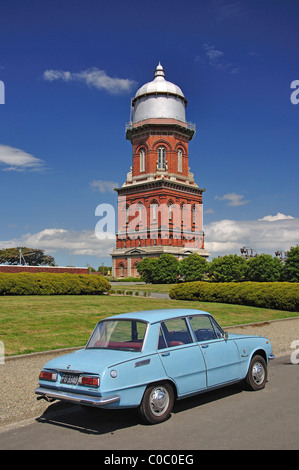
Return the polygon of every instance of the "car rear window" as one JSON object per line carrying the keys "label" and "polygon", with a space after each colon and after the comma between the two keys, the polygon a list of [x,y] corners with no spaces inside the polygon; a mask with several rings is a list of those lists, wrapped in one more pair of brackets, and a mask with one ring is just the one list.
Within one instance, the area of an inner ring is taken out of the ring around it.
{"label": "car rear window", "polygon": [[120,350],[141,351],[146,331],[147,323],[134,320],[106,320],[99,323],[95,329],[86,347],[88,349],[113,349]]}

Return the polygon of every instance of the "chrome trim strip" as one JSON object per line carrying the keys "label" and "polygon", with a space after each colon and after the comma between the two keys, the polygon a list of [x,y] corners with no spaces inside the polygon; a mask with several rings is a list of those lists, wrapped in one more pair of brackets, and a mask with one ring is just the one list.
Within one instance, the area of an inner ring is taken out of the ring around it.
{"label": "chrome trim strip", "polygon": [[42,396],[55,399],[69,401],[75,403],[84,404],[94,406],[104,406],[110,404],[115,403],[120,400],[120,396],[116,395],[107,397],[98,397],[67,392],[63,392],[58,390],[43,388],[44,387],[39,387],[35,389],[35,393]]}
{"label": "chrome trim strip", "polygon": [[136,362],[134,367],[136,368],[137,367],[143,366],[149,364],[151,361],[150,357],[149,359],[147,359]]}

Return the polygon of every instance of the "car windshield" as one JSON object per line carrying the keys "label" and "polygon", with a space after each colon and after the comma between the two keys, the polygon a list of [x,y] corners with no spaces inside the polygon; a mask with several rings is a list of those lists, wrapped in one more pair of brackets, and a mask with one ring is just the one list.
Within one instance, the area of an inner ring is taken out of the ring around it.
{"label": "car windshield", "polygon": [[147,326],[145,322],[133,320],[104,320],[97,325],[87,345],[87,349],[111,349],[135,351],[141,351]]}

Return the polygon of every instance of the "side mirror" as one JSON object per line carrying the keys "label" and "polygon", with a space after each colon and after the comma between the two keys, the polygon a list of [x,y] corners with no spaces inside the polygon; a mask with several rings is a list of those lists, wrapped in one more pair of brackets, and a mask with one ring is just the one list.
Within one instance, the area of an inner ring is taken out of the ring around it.
{"label": "side mirror", "polygon": [[227,340],[229,336],[229,333],[226,331],[224,331],[224,339]]}

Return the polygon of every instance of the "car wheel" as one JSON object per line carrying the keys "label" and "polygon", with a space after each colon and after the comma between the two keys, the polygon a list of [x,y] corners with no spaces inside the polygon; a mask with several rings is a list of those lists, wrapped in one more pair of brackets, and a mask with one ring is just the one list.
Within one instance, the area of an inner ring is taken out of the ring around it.
{"label": "car wheel", "polygon": [[265,359],[261,356],[257,355],[252,358],[250,363],[247,375],[245,379],[245,384],[247,389],[255,391],[260,390],[264,388],[267,380],[267,365]]}
{"label": "car wheel", "polygon": [[149,424],[155,424],[160,423],[164,421],[169,417],[173,407],[174,401],[174,393],[173,389],[171,385],[167,383],[163,383],[154,385],[148,387],[145,392],[141,403],[139,409],[139,413],[143,421]]}

